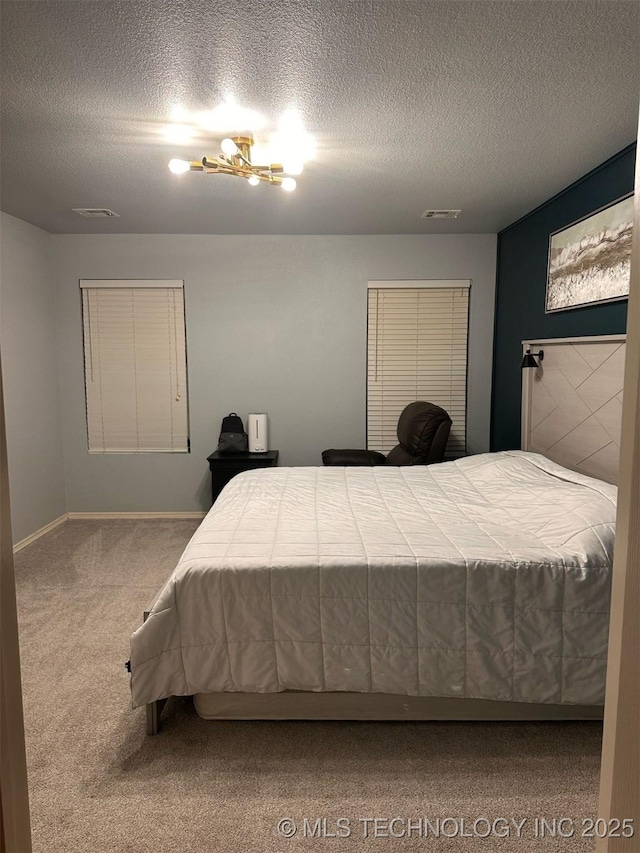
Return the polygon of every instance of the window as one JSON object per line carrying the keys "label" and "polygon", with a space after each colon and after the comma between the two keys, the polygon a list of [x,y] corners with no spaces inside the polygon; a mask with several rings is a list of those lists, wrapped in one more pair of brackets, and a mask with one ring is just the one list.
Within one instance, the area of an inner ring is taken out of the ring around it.
{"label": "window", "polygon": [[367,431],[368,449],[387,452],[397,444],[397,421],[404,407],[413,401],[424,400],[437,404],[448,412],[453,422],[445,458],[452,459],[464,455],[466,448],[466,389],[469,281],[451,281],[391,282],[381,281],[368,283]]}
{"label": "window", "polygon": [[125,452],[189,452],[187,402],[185,322],[182,281],[118,280],[86,280],[80,282],[82,292],[88,447],[90,453]]}

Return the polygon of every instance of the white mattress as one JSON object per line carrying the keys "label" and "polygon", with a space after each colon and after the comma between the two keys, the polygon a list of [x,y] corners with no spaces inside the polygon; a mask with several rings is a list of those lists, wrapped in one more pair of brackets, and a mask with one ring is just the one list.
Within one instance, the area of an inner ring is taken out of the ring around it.
{"label": "white mattress", "polygon": [[190,542],[144,624],[133,634],[131,660],[134,707],[170,695],[222,692],[338,691],[547,703],[596,705],[603,704],[616,496],[616,487],[567,470],[537,454],[514,451],[474,456],[433,466],[354,468],[280,468],[247,472],[232,479]]}

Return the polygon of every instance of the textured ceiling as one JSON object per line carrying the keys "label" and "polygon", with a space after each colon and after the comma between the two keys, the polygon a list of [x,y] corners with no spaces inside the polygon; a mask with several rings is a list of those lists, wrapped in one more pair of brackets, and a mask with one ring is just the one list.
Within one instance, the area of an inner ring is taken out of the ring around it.
{"label": "textured ceiling", "polygon": [[[340,234],[496,232],[634,140],[640,90],[640,2],[534,1],[493,2],[374,0],[208,0],[2,0],[2,146],[1,209],[55,233],[207,233]],[[317,142],[317,158],[308,164],[293,194],[265,184],[253,189],[238,178],[199,174],[173,175],[166,169],[169,158],[200,159],[204,153],[218,154],[220,135],[185,146],[168,144],[162,133],[175,103],[195,111],[211,108],[228,96],[271,117],[294,105]],[[121,215],[117,220],[85,220],[70,211],[74,207],[110,207]],[[459,220],[424,221],[419,217],[424,208],[463,208]]]}

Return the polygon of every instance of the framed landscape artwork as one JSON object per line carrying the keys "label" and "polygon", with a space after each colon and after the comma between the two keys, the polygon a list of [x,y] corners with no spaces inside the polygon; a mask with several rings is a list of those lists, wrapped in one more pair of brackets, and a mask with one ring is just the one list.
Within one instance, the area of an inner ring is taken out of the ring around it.
{"label": "framed landscape artwork", "polygon": [[629,291],[633,216],[633,195],[630,195],[551,235],[550,239],[546,299],[546,313],[628,298]]}

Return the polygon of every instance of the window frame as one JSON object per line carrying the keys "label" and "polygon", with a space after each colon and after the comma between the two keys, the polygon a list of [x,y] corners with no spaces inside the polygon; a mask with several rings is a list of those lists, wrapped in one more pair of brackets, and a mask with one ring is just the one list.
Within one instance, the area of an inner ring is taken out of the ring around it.
{"label": "window frame", "polygon": [[469,350],[471,318],[472,279],[455,279],[399,280],[367,280],[366,300],[365,371],[365,443],[368,450],[370,437],[369,432],[369,339],[370,329],[369,308],[370,290],[399,289],[468,289],[466,340],[465,359],[464,407],[465,417],[465,433],[464,450],[461,456],[451,457],[458,458],[467,455],[468,441],[468,424],[469,420],[468,405],[469,359]]}
{"label": "window frame", "polygon": [[[88,455],[94,456],[117,455],[136,455],[159,454],[178,455],[191,453],[191,439],[189,378],[187,336],[186,324],[187,320],[184,279],[79,279],[82,336],[83,382],[85,413],[85,430]],[[186,447],[178,449],[140,449],[136,448],[126,449],[91,449],[90,442],[89,407],[89,398],[87,386],[87,357],[86,352],[84,290],[112,289],[120,289],[138,289],[180,290],[182,302],[182,328],[184,336],[184,378]]]}

